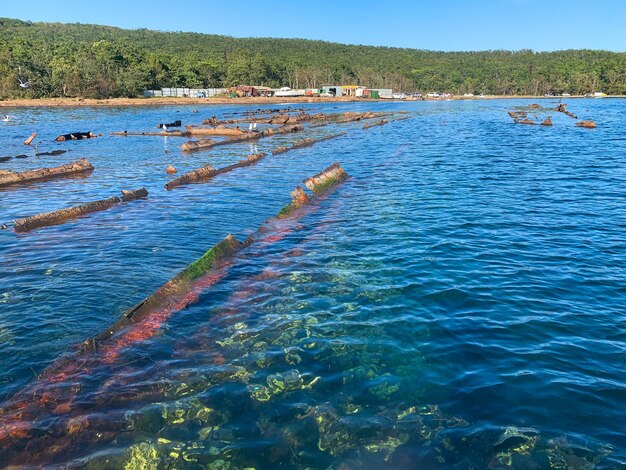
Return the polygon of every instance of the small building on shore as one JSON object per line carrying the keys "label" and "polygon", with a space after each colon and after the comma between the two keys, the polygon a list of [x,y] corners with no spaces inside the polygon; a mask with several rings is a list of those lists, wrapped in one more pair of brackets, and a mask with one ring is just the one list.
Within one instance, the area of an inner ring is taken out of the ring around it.
{"label": "small building on shore", "polygon": [[368,88],[363,91],[363,98],[380,99],[393,99],[393,89],[380,89]]}
{"label": "small building on shore", "polygon": [[144,98],[161,97],[181,97],[204,98],[225,94],[229,91],[225,88],[210,88],[200,89],[181,87],[176,88],[162,88],[159,90],[144,90]]}
{"label": "small building on shore", "polygon": [[227,92],[232,95],[233,94],[239,97],[270,97],[274,95],[274,90],[268,87],[262,86],[238,85],[240,86],[230,87]]}

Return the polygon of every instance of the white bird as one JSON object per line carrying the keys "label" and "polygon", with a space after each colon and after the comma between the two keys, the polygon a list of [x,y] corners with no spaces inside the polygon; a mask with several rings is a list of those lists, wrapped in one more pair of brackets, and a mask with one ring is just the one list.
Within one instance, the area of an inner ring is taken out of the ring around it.
{"label": "white bird", "polygon": [[252,131],[253,129],[253,125],[251,122],[249,125],[249,131]]}
{"label": "white bird", "polygon": [[19,86],[22,88],[29,88],[30,86],[30,82],[28,81],[24,81],[20,78],[18,76]]}
{"label": "white bird", "polygon": [[258,128],[257,127],[257,123],[255,122],[253,126],[254,129]]}
{"label": "white bird", "polygon": [[162,126],[162,129],[166,132],[168,131],[167,127],[164,123]]}
{"label": "white bird", "polygon": [[8,122],[10,121],[12,117],[9,115],[2,115],[3,118],[2,119],[3,122]]}

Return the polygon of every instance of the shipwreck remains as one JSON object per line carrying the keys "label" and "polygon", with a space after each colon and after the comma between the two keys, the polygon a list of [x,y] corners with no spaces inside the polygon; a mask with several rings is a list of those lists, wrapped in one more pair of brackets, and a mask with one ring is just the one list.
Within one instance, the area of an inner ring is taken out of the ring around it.
{"label": "shipwreck remains", "polygon": [[577,119],[578,117],[566,109],[567,105],[565,103],[561,103],[556,107],[556,111],[560,112],[567,115],[572,118]]}
{"label": "shipwreck remains", "polygon": [[341,167],[339,163],[335,162],[322,171],[311,177],[304,180],[303,183],[314,195],[313,197],[308,195],[299,185],[291,192],[292,201],[281,209],[277,218],[284,218],[289,216],[295,211],[311,203],[314,197],[319,197],[334,187],[346,180],[349,176],[345,170]]}
{"label": "shipwreck remains", "polygon": [[552,118],[551,117],[547,117],[547,118],[539,124],[542,126],[553,126]]}
{"label": "shipwreck remains", "polygon": [[596,123],[594,121],[590,120],[584,120],[576,123],[576,127],[580,127],[584,128],[593,129],[597,127]]}
{"label": "shipwreck remains", "polygon": [[293,150],[309,147],[319,142],[332,139],[346,135],[346,132],[331,135],[316,139],[314,138],[306,138],[288,147],[286,146],[280,146],[276,148],[271,151],[273,155],[275,155],[287,152]]}
{"label": "shipwreck remains", "polygon": [[139,189],[130,191],[122,191],[122,198],[115,196],[102,200],[100,200],[77,206],[18,219],[14,220],[14,228],[15,232],[25,232],[43,227],[63,224],[67,221],[81,216],[90,213],[106,210],[122,202],[127,202],[147,197],[148,193],[144,187]]}
{"label": "shipwreck remains", "polygon": [[346,180],[349,176],[337,161],[319,173],[303,181],[304,185],[315,194],[318,195],[322,194],[332,187]]}
{"label": "shipwreck remains", "polygon": [[262,133],[246,133],[242,135],[230,137],[224,140],[217,141],[210,139],[201,139],[197,141],[189,141],[181,145],[181,149],[185,152],[190,152],[200,150],[204,150],[218,146],[252,140],[256,140],[262,137]]}
{"label": "shipwreck remains", "polygon": [[235,128],[229,128],[224,126],[212,127],[208,127],[186,126],[185,130],[188,135],[197,136],[195,135],[234,136],[238,136],[245,135],[248,133],[237,127]]}
{"label": "shipwreck remains", "polygon": [[111,132],[109,135],[114,136],[120,136],[124,137],[133,136],[152,136],[175,137],[188,137],[191,135],[186,132],[180,131],[170,131],[148,132],[136,132],[120,131]]}
{"label": "shipwreck remains", "polygon": [[30,145],[35,138],[36,138],[37,134],[37,132],[33,132],[24,142],[25,145]]}
{"label": "shipwreck remains", "polygon": [[177,178],[166,183],[165,187],[168,191],[182,185],[204,182],[219,174],[226,173],[237,168],[249,166],[259,161],[267,155],[264,153],[250,154],[246,159],[220,169],[216,169],[210,164],[198,169],[186,173]]}
{"label": "shipwreck remains", "polygon": [[15,185],[50,179],[75,175],[93,171],[93,167],[84,157],[76,161],[56,167],[30,170],[22,172],[10,172],[0,173],[0,188]]}
{"label": "shipwreck remains", "polygon": [[58,149],[56,150],[44,152],[40,152],[35,154],[37,156],[57,156],[63,154],[67,152],[67,150],[62,150]]}
{"label": "shipwreck remains", "polygon": [[[383,118],[378,121],[374,123],[369,123],[364,125],[363,128],[364,130],[367,129],[377,126],[381,126],[387,124],[389,121],[387,119]],[[404,118],[402,119],[406,119],[408,118]]]}

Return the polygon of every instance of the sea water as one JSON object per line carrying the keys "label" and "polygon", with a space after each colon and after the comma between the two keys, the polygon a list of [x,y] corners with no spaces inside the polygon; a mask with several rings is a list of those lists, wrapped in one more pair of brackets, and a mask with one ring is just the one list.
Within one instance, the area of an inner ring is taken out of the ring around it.
{"label": "sea water", "polygon": [[[168,164],[182,173],[209,163],[218,168],[303,137],[295,133],[183,155],[180,137],[109,137],[111,131],[153,131],[160,122],[200,123],[203,118],[238,114],[256,106],[183,106],[112,108],[9,108],[12,121],[0,123],[0,155],[29,155],[0,164],[1,171],[56,166],[85,156],[96,169],[89,175],[0,190],[0,223],[9,223],[9,229],[0,231],[0,399],[7,404],[37,382],[37,376],[61,357],[71,358],[78,343],[101,332],[230,232],[242,241],[290,200],[289,192],[304,179],[338,160],[352,177],[297,221],[286,235],[271,243],[250,246],[236,258],[225,277],[161,326],[156,335],[127,347],[116,361],[85,371],[75,383],[66,384],[67,406],[43,403],[40,416],[29,416],[24,436],[0,434],[0,463],[102,468],[347,468],[617,468],[626,464],[625,308],[626,198],[625,100],[570,100],[568,108],[582,119],[595,119],[598,129],[575,128],[573,119],[549,110],[557,102],[544,100],[535,119],[553,115],[554,127],[514,125],[506,112],[532,103],[525,100],[306,104],[308,112],[409,111],[410,119],[364,130],[361,123],[333,125],[304,132],[308,137],[348,131],[346,136],[263,160],[200,184],[165,191]],[[150,197],[54,226],[19,235],[10,230],[11,220],[112,196],[145,185]],[[103,133],[94,140],[53,143],[56,135],[79,131]],[[33,131],[39,132],[33,149],[21,143]],[[68,150],[64,155],[35,157],[34,152]]]}

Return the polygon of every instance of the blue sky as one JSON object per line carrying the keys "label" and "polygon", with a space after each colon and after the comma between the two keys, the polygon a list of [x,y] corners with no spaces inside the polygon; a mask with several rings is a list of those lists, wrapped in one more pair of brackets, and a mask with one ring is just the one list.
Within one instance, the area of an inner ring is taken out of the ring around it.
{"label": "blue sky", "polygon": [[0,16],[36,21],[50,21],[104,24],[128,28],[145,28],[172,31],[189,31],[245,37],[294,37],[325,40],[344,43],[390,46],[437,50],[455,50],[518,49],[551,50],[581,48],[626,51],[626,0],[424,0],[296,1],[259,0],[219,1],[184,0],[179,2],[154,0],[63,1],[45,0],[18,1],[2,2]]}

